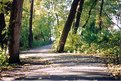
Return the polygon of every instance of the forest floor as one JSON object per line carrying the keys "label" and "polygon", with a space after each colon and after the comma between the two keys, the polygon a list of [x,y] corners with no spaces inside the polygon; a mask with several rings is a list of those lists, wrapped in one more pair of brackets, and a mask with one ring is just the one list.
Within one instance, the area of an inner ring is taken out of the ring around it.
{"label": "forest floor", "polygon": [[12,68],[9,70],[3,70],[0,75],[0,79],[3,80],[7,81],[16,80],[53,80],[51,81],[56,80],[75,80],[96,81],[102,81],[100,80],[106,81],[115,80],[107,70],[104,59],[103,59],[98,56],[91,56],[82,54],[66,53],[53,53],[49,52],[53,49],[51,49],[51,45],[50,45],[26,51],[23,51],[20,56],[23,63],[22,65],[16,65]]}

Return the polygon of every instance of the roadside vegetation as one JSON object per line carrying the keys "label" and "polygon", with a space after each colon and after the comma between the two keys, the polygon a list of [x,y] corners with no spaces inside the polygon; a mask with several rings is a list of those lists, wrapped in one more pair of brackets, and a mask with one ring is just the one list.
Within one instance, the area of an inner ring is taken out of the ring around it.
{"label": "roadside vegetation", "polygon": [[[121,2],[118,0],[110,0],[106,1],[102,0],[52,0],[19,0],[21,1],[13,0],[3,0],[1,1],[0,2],[0,53],[0,68],[5,65],[7,66],[8,65],[12,63],[19,64],[20,62],[19,55],[20,51],[26,50],[34,48],[39,47],[53,43],[53,47],[55,50],[55,52],[66,52],[73,53],[84,54],[88,55],[89,54],[102,57],[103,58],[105,58],[105,61],[109,70],[113,75],[117,77],[121,76],[121,9],[120,11]],[[19,10],[21,11],[16,11]]]}

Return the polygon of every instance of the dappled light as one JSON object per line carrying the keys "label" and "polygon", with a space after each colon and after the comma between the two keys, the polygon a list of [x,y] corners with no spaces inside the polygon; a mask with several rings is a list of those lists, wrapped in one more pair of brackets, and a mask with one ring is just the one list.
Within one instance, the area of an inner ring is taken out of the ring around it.
{"label": "dappled light", "polygon": [[[48,53],[50,52],[42,53],[40,52],[31,54],[31,50],[29,51],[27,51],[26,55],[25,53],[20,55],[21,57],[22,65],[21,65],[18,67],[13,67],[15,68],[11,71],[6,71],[5,74],[3,70],[2,74],[3,80],[11,79],[20,80],[114,80],[116,79],[111,76],[111,73],[108,73],[107,68],[105,64],[104,58],[102,58],[98,56],[93,56],[87,55],[87,56],[82,54],[64,53]],[[45,47],[50,47],[50,45],[40,48],[34,49],[32,50],[34,51],[40,51],[44,49],[46,50],[46,48]],[[51,50],[51,48],[48,49]]]}
{"label": "dappled light", "polygon": [[102,80],[106,81],[115,80],[121,80],[121,7],[121,0],[0,0],[0,80],[6,81],[23,80],[56,80],[75,80],[98,81]]}

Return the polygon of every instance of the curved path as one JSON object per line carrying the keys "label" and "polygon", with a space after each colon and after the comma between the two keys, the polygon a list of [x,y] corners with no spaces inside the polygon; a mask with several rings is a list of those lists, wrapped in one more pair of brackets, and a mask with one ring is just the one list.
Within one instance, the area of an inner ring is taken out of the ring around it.
{"label": "curved path", "polygon": [[114,78],[109,75],[111,74],[107,72],[107,69],[104,63],[103,59],[102,59],[99,57],[91,56],[87,56],[78,54],[66,53],[49,53],[47,52],[51,50],[51,45],[50,45],[39,48],[35,49],[34,49],[27,51],[25,51],[20,55],[22,60],[24,64],[25,65],[17,66],[13,69],[9,71],[3,71],[1,74],[1,80],[7,80],[5,81],[16,80],[53,80],[51,81],[56,80],[77,80],[90,81],[94,80],[95,81],[102,81],[100,80],[106,81],[115,80]]}

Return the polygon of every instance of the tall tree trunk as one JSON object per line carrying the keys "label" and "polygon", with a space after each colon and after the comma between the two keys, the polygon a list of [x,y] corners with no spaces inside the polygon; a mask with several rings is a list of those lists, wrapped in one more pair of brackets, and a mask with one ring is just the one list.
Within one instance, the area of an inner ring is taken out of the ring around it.
{"label": "tall tree trunk", "polygon": [[2,32],[5,27],[5,20],[4,13],[1,13],[0,16],[0,36]]}
{"label": "tall tree trunk", "polygon": [[99,17],[99,26],[101,32],[103,22],[102,19],[102,12],[103,10],[104,0],[101,0],[100,10]]}
{"label": "tall tree trunk", "polygon": [[71,9],[66,22],[64,28],[62,32],[62,35],[61,35],[59,43],[57,48],[57,52],[63,52],[64,50],[65,43],[69,32],[71,28],[72,23],[75,17],[77,7],[80,0],[74,0],[72,4]]}
{"label": "tall tree trunk", "polygon": [[9,54],[10,58],[9,59],[9,63],[20,63],[19,54],[19,49],[20,35],[21,22],[22,14],[22,10],[23,0],[13,0],[12,5],[11,14],[10,19],[9,32],[10,36],[8,37],[10,37],[9,44]]}
{"label": "tall tree trunk", "polygon": [[32,25],[33,17],[33,8],[34,0],[29,0],[31,1],[30,10],[30,14],[29,27],[29,36],[28,40],[29,38],[28,42],[29,44],[28,43],[30,49],[32,47],[33,37]]}
{"label": "tall tree trunk", "polygon": [[49,32],[49,36],[47,40],[49,40],[49,42],[52,42],[51,37],[51,24],[49,12],[48,13],[48,26],[50,31]]}
{"label": "tall tree trunk", "polygon": [[80,19],[82,12],[83,8],[84,0],[80,0],[80,2],[77,14],[76,19],[75,25],[73,31],[74,34],[76,34],[79,27]]}
{"label": "tall tree trunk", "polygon": [[3,35],[2,32],[4,31],[5,25],[5,18],[4,13],[0,13],[0,40],[1,48],[5,48],[3,47],[3,43],[5,36],[5,32]]}
{"label": "tall tree trunk", "polygon": [[60,23],[59,22],[59,18],[57,13],[55,13],[56,18],[58,27],[59,28]]}
{"label": "tall tree trunk", "polygon": [[[4,30],[5,26],[5,19],[4,12],[0,12],[0,44],[2,40],[1,35],[2,37],[2,31]],[[3,2],[0,1],[0,5],[4,5]],[[1,8],[0,7],[0,11],[3,11],[5,9]]]}

